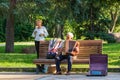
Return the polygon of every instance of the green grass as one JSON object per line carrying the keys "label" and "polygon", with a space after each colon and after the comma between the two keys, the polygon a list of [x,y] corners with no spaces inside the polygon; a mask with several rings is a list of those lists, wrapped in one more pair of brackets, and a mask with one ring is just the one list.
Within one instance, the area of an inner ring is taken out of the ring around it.
{"label": "green grass", "polygon": [[[21,53],[22,48],[28,47],[29,46],[33,46],[34,44],[34,42],[15,42],[15,49],[14,53],[7,53],[3,52],[5,51],[5,43],[0,43],[0,67],[32,67],[32,68],[36,66],[33,64],[33,60],[36,58],[36,54],[34,53],[29,54]],[[109,61],[108,62],[109,65],[107,66],[110,68],[114,68],[112,67],[117,68],[119,67],[120,69],[120,43],[113,43],[111,44],[103,44],[103,54],[108,54],[109,57],[108,58]],[[74,68],[79,68],[77,67],[86,68],[84,67],[88,68],[89,66],[90,65],[85,65],[81,64],[83,65],[79,64],[81,65],[73,65]]]}
{"label": "green grass", "polygon": [[[34,42],[15,42],[14,45],[15,45],[14,48],[14,52],[17,53],[21,53],[22,49],[29,46],[34,46]],[[0,43],[0,53],[5,53],[5,43]]]}
{"label": "green grass", "polygon": [[1,46],[0,47],[0,67],[25,67],[23,68],[28,67],[35,67],[35,66],[32,62],[34,61],[32,60],[36,58],[36,54],[34,53],[28,54],[22,53],[22,49],[29,46],[33,46],[34,44],[34,42],[15,42],[14,51],[14,53],[5,53],[5,45],[4,47],[5,43],[0,43],[0,45],[3,45]]}
{"label": "green grass", "polygon": [[120,69],[120,43],[113,43],[109,44],[104,44],[103,47],[103,54],[108,54],[108,59],[109,67],[119,67]]}
{"label": "green grass", "polygon": [[36,56],[35,54],[24,54],[20,53],[22,54],[18,53],[8,53],[10,54],[6,53],[0,53],[0,67],[35,67],[35,65],[31,62],[33,62],[33,58],[34,60]]}

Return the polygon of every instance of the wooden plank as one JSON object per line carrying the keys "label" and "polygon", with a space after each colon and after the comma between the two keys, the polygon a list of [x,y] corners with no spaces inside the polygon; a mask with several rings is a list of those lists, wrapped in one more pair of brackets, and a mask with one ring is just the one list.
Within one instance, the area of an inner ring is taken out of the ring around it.
{"label": "wooden plank", "polygon": [[102,40],[78,40],[78,41],[80,44],[80,46],[90,46],[94,45],[97,46],[101,46],[102,44]]}

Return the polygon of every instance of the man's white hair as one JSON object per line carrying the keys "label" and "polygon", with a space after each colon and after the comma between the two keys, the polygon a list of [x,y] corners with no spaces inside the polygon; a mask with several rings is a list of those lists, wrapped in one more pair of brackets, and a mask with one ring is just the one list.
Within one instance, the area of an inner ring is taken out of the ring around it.
{"label": "man's white hair", "polygon": [[73,38],[74,35],[72,34],[74,33],[68,32],[67,35],[71,36]]}

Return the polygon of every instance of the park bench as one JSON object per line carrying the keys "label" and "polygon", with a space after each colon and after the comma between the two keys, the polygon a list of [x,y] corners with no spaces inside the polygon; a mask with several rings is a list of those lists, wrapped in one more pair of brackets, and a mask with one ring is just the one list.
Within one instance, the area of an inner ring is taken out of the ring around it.
{"label": "park bench", "polygon": [[[102,54],[102,40],[77,40],[79,43],[80,44],[79,49],[79,55],[78,53],[76,60],[74,57],[73,60],[73,64],[89,64],[90,54]],[[49,41],[40,41],[39,52],[39,59],[35,59],[34,58],[33,63],[37,65],[44,64],[51,64],[49,65],[54,64],[55,64],[55,60],[53,59],[46,59],[46,57],[48,49]],[[62,64],[66,64],[67,62],[68,61],[64,60],[60,63]],[[37,69],[37,74],[39,72],[37,68],[36,71]]]}

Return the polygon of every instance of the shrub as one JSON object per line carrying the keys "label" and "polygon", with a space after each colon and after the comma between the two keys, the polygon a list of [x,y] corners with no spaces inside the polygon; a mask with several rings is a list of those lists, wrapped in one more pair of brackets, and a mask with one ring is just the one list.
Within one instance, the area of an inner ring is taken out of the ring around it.
{"label": "shrub", "polygon": [[113,35],[111,35],[107,33],[99,33],[97,34],[100,38],[101,39],[102,39],[108,42],[109,43],[115,43],[116,41]]}

